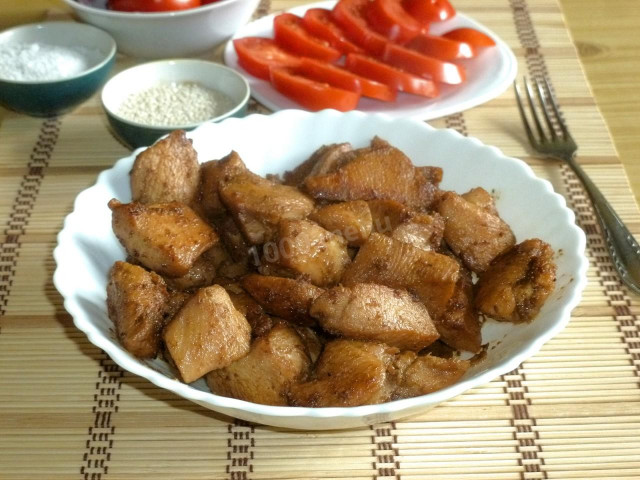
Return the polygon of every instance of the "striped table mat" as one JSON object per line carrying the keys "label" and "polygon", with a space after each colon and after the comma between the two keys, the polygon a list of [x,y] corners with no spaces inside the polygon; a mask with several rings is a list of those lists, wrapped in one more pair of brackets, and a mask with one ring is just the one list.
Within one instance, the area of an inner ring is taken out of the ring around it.
{"label": "striped table mat", "polygon": [[[128,152],[109,133],[96,97],[70,115],[43,120],[7,113],[0,128],[0,217],[2,224],[0,262],[0,479],[67,479],[108,480],[139,478],[168,479],[478,479],[595,479],[640,478],[640,302],[621,285],[612,266],[590,204],[574,175],[560,164],[536,159],[527,147],[511,90],[485,105],[432,122],[434,126],[452,128],[500,148],[508,155],[524,158],[539,176],[549,179],[577,214],[577,221],[587,234],[587,253],[590,261],[589,284],[569,326],[517,369],[488,384],[465,393],[420,416],[358,430],[321,432],[291,432],[249,424],[217,415],[121,370],[74,327],[52,283],[54,239],[78,192],[92,184],[97,174]],[[640,218],[623,170],[587,84],[556,0],[456,0],[456,6],[492,29],[512,47],[518,58],[520,73],[537,78],[548,75],[563,107],[563,112],[581,148],[579,160],[635,233],[640,233]],[[259,14],[294,6],[290,0],[261,4]]]}

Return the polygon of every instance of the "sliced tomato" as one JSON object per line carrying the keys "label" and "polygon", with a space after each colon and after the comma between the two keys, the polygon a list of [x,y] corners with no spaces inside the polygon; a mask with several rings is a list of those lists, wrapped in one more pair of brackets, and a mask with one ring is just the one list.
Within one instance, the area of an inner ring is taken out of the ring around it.
{"label": "sliced tomato", "polygon": [[330,85],[359,93],[364,96],[384,101],[394,101],[397,96],[397,90],[388,85],[356,74],[341,67],[314,59],[307,58],[303,58],[294,71],[314,80],[329,83]]}
{"label": "sliced tomato", "polygon": [[368,52],[374,55],[382,55],[387,41],[386,37],[371,29],[368,23],[365,13],[370,0],[339,0],[332,10],[333,17],[336,22],[344,31],[350,40]]}
{"label": "sliced tomato", "polygon": [[456,41],[448,38],[427,34],[420,34],[407,43],[405,46],[422,54],[446,61],[473,57],[474,53],[472,48],[468,43]]}
{"label": "sliced tomato", "polygon": [[423,26],[404,9],[400,0],[372,0],[366,10],[366,15],[369,25],[392,41],[403,44],[415,37],[421,32]]}
{"label": "sliced tomato", "polygon": [[495,41],[489,36],[477,30],[470,28],[459,28],[446,33],[441,37],[451,40],[468,44],[475,55],[480,50],[484,48],[491,47],[496,45]]}
{"label": "sliced tomato", "polygon": [[271,68],[271,82],[275,89],[285,96],[293,100],[309,110],[315,111],[329,108],[341,111],[347,111],[355,109],[360,97],[358,93],[331,86],[327,83],[319,82],[294,74],[290,71],[284,68]]}
{"label": "sliced tomato", "polygon": [[345,33],[332,18],[331,11],[323,8],[312,8],[307,10],[303,18],[304,27],[312,34],[325,40],[333,47],[339,50],[345,54],[350,53],[364,53],[364,50],[356,45],[348,39]]}
{"label": "sliced tomato", "polygon": [[448,0],[402,0],[403,6],[408,13],[425,26],[430,23],[447,20],[455,15],[455,10]]}
{"label": "sliced tomato", "polygon": [[328,42],[311,34],[304,28],[302,18],[290,13],[283,13],[276,16],[273,23],[274,32],[274,36],[277,43],[287,50],[302,55],[321,59],[330,62],[338,60],[342,55],[340,51],[330,46]]}
{"label": "sliced tomato", "polygon": [[359,54],[348,54],[346,60],[346,68],[351,71],[358,74],[386,84],[401,91],[431,98],[437,96],[439,92],[436,84],[432,81],[409,73],[369,57]]}
{"label": "sliced tomato", "polygon": [[298,65],[300,61],[299,57],[288,52],[279,47],[273,39],[260,37],[246,37],[233,40],[233,44],[238,57],[238,62],[241,67],[253,76],[269,81],[271,76],[269,71],[271,67],[294,67]]}
{"label": "sliced tomato", "polygon": [[443,61],[430,57],[396,44],[388,43],[383,53],[382,58],[385,62],[414,74],[439,82],[449,84],[459,84],[465,81],[466,76],[464,68],[453,63]]}

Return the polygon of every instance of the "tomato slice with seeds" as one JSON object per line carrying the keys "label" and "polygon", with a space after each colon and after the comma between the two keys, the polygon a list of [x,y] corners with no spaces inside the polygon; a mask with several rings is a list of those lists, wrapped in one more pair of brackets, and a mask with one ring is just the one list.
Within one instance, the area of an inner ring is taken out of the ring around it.
{"label": "tomato slice with seeds", "polygon": [[243,37],[232,41],[238,58],[238,62],[241,67],[253,76],[269,81],[270,77],[269,71],[271,67],[293,67],[299,64],[300,58],[282,49],[273,39],[261,37]]}
{"label": "tomato slice with seeds", "polygon": [[368,52],[374,55],[382,55],[387,41],[386,37],[370,28],[366,16],[366,10],[369,4],[369,0],[339,0],[332,10],[332,15],[337,24],[344,30],[350,40]]}
{"label": "tomato slice with seeds", "polygon": [[425,27],[430,23],[442,21],[446,20],[454,16],[456,12],[455,10],[448,0],[402,0],[402,4],[406,11]]}
{"label": "tomato slice with seeds", "polygon": [[303,18],[303,25],[310,33],[327,41],[333,47],[339,50],[345,54],[350,53],[364,53],[364,50],[356,45],[348,39],[345,33],[332,18],[331,11],[323,8],[312,8],[307,10]]}
{"label": "tomato slice with seeds", "polygon": [[318,37],[312,35],[304,28],[302,18],[290,13],[283,13],[276,16],[273,22],[274,36],[277,43],[287,50],[302,55],[317,58],[329,62],[333,62],[339,59],[343,55],[340,51],[330,46],[328,42]]}
{"label": "tomato slice with seeds", "polygon": [[335,87],[323,82],[319,82],[297,75],[296,75],[286,68],[271,68],[271,83],[277,91],[308,109],[314,111],[326,109],[333,109],[341,111],[347,111],[355,109],[360,97],[358,93]]}
{"label": "tomato slice with seeds", "polygon": [[439,93],[438,87],[433,81],[414,75],[372,58],[359,54],[349,54],[346,58],[346,62],[345,67],[350,71],[386,84],[400,91],[406,92],[431,98],[436,97]]}
{"label": "tomato slice with seeds", "polygon": [[459,59],[470,58],[474,56],[474,52],[472,48],[468,43],[457,41],[439,36],[427,34],[420,34],[407,43],[405,46],[422,54],[446,61]]}
{"label": "tomato slice with seeds", "polygon": [[421,54],[417,52],[393,43],[388,43],[385,48],[382,58],[385,62],[414,74],[439,82],[454,85],[464,83],[466,76],[464,68],[453,63],[443,61]]}
{"label": "tomato slice with seeds", "polygon": [[400,0],[372,0],[366,10],[366,17],[371,27],[384,35],[390,40],[402,44],[404,44],[419,34],[424,27],[404,9]]}
{"label": "tomato slice with seeds", "polygon": [[477,30],[470,28],[458,28],[442,35],[442,37],[451,40],[468,44],[475,55],[480,50],[484,48],[491,47],[496,45],[495,41],[489,36]]}
{"label": "tomato slice with seeds", "polygon": [[308,58],[302,58],[300,64],[295,69],[296,72],[314,80],[328,83],[333,86],[356,92],[364,96],[387,102],[396,100],[397,94],[397,90],[384,83],[379,82],[356,74],[350,71],[332,64]]}

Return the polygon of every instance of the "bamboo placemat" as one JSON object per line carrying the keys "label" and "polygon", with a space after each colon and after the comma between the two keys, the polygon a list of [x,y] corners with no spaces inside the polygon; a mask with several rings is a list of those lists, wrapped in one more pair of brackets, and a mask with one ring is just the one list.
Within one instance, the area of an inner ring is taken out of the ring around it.
{"label": "bamboo placemat", "polygon": [[[506,154],[525,159],[539,176],[549,179],[574,210],[588,238],[589,284],[569,326],[521,367],[484,386],[469,391],[427,413],[411,418],[357,430],[325,432],[289,432],[245,423],[217,415],[121,370],[75,328],[52,284],[54,239],[78,192],[94,183],[97,173],[128,152],[109,134],[96,97],[68,116],[43,120],[7,113],[0,129],[0,218],[2,222],[0,261],[0,479],[126,479],[146,477],[157,479],[424,479],[595,479],[640,478],[640,302],[623,287],[615,274],[588,200],[572,173],[559,164],[536,159],[527,147],[511,90],[485,105],[432,122],[433,126],[453,128],[501,148]],[[580,149],[580,161],[636,235],[640,232],[640,217],[622,168],[591,94],[555,0],[455,0],[458,8],[491,28],[511,46],[518,57],[520,74],[537,77],[548,74]],[[295,5],[292,0],[262,0],[259,15]]]}

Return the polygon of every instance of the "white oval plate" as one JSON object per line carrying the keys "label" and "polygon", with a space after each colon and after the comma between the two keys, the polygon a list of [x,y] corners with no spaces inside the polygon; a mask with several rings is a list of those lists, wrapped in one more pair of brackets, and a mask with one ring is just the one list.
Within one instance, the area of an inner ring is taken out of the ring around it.
{"label": "white oval plate", "polygon": [[105,305],[107,274],[114,261],[125,258],[125,253],[111,230],[111,214],[106,204],[113,196],[124,202],[130,201],[129,173],[138,150],[99,175],[96,184],[80,193],[58,236],[58,245],[54,252],[57,268],[54,275],[54,284],[64,298],[64,304],[78,328],[86,333],[90,341],[103,350],[121,367],[181,396],[213,410],[253,422],[297,429],[332,429],[354,427],[400,418],[426,409],[516,368],[566,325],[586,283],[587,260],[584,254],[585,235],[574,223],[574,214],[546,180],[539,179],[523,161],[504,156],[497,148],[486,146],[476,139],[464,137],[452,130],[437,130],[420,121],[354,112],[344,114],[329,110],[316,114],[291,109],[267,116],[255,115],[206,124],[189,133],[201,161],[220,158],[235,148],[250,169],[259,174],[280,173],[293,168],[321,145],[349,141],[356,147],[366,146],[374,135],[379,135],[405,152],[416,165],[435,165],[444,168],[443,188],[463,192],[477,185],[495,193],[497,207],[501,215],[511,226],[518,241],[537,236],[551,244],[557,253],[557,287],[533,322],[524,326],[486,321],[482,329],[483,342],[494,342],[484,361],[476,365],[456,384],[428,395],[381,404],[347,408],[310,408],[266,406],[214,395],[202,380],[189,385],[175,379],[166,363],[160,359],[140,361],[123,349],[117,341]]}
{"label": "white oval plate", "polygon": [[[460,62],[467,69],[467,81],[461,85],[455,86],[440,84],[441,92],[437,98],[431,99],[415,95],[400,93],[395,102],[384,102],[364,97],[359,101],[358,110],[370,113],[385,113],[396,118],[413,118],[423,120],[429,120],[465,110],[486,102],[498,96],[506,90],[514,80],[517,72],[517,60],[507,44],[488,28],[461,13],[457,13],[454,17],[446,21],[435,24],[430,33],[441,34],[456,28],[469,27],[484,32],[496,41],[496,47],[484,50],[476,58]],[[247,77],[254,98],[273,111],[301,108],[298,104],[280,94],[266,81],[256,78],[239,66],[232,41],[225,46],[224,60],[227,65],[239,71]],[[232,39],[250,36],[259,36],[273,38],[273,14],[259,19],[240,28]],[[309,8],[325,8],[330,9],[335,5],[336,1],[326,1],[293,8],[286,11],[302,16]]]}

